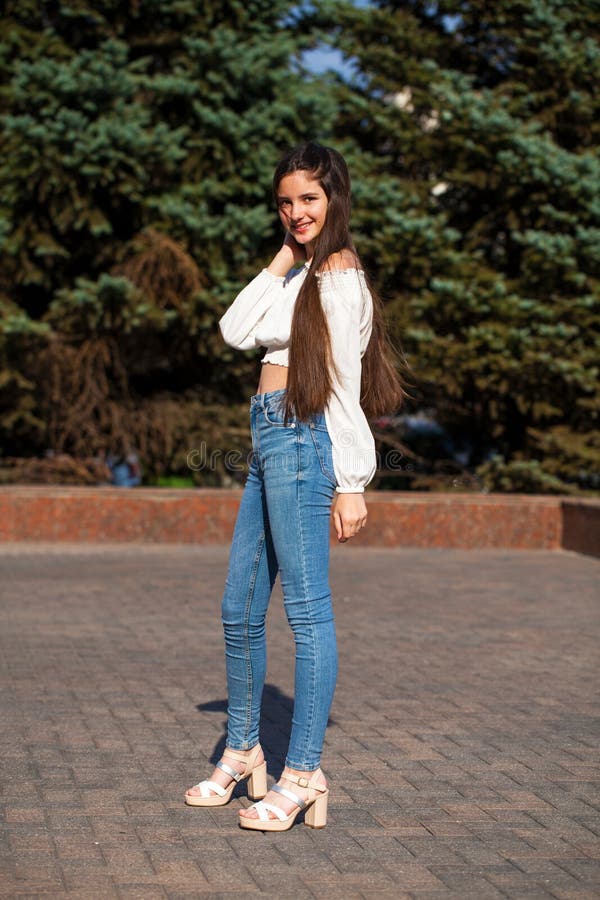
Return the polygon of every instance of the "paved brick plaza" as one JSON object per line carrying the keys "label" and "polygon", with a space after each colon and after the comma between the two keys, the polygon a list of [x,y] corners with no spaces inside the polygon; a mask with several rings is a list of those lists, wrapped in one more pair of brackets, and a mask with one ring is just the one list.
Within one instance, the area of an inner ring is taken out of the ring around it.
{"label": "paved brick plaza", "polygon": [[[0,892],[5,896],[155,897],[484,898],[600,898],[600,816],[598,675],[600,655],[599,560],[567,553],[333,548],[331,574],[340,649],[340,674],[323,764],[331,785],[329,825],[318,832],[299,824],[285,834],[246,833],[237,827],[237,809],[247,802],[244,786],[230,806],[210,811],[185,807],[183,789],[207,775],[223,747],[225,693],[219,608],[227,561],[228,547],[39,545],[0,545],[3,794],[0,839]],[[289,729],[293,683],[292,645],[277,584],[269,617],[269,662],[262,731],[271,777],[281,770]]]}

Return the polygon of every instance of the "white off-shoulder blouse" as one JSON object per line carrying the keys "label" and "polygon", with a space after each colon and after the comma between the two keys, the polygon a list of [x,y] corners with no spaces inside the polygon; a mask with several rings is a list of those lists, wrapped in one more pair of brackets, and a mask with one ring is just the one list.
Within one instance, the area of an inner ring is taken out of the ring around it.
{"label": "white off-shoulder blouse", "polygon": [[[332,354],[340,376],[339,381],[332,372],[333,390],[323,412],[332,444],[332,453],[337,493],[363,492],[376,472],[375,442],[366,417],[360,405],[361,361],[368,344],[372,328],[373,305],[363,272],[355,268],[330,270],[318,274],[321,300],[329,326]],[[245,350],[266,346],[267,351],[261,361],[287,366],[291,324],[295,301],[308,271],[309,263],[302,267],[291,270],[285,277],[277,276],[264,269],[241,291],[219,321],[220,330],[226,343],[238,349]]]}

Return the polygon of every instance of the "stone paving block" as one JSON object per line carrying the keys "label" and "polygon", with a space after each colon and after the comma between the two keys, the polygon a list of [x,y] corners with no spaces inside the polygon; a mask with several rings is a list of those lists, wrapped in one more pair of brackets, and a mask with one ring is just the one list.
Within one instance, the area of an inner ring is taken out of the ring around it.
{"label": "stone paving block", "polygon": [[[310,891],[310,896],[319,898],[319,900],[343,900],[347,897],[353,900],[361,900],[365,895],[364,891],[359,890],[358,886],[354,886],[347,884],[324,884],[320,882],[315,883],[308,878],[305,882]],[[292,894],[287,895],[291,898]]]}
{"label": "stone paving block", "polygon": [[577,850],[581,851],[581,853],[587,857],[594,859],[600,859],[600,841],[588,842],[577,840],[572,842]]}
{"label": "stone paving block", "polygon": [[[94,883],[84,888],[78,889],[69,888],[66,892],[70,900],[111,900],[111,898],[118,900],[118,892],[112,883],[109,884],[103,888],[99,887],[95,888]],[[15,895],[20,897],[22,895]]]}
{"label": "stone paving block", "polygon": [[152,866],[158,877],[158,881],[163,885],[175,885],[179,886],[194,885],[197,889],[202,885],[207,887],[210,883],[194,860],[186,859],[171,860],[165,859],[161,860],[157,859],[155,855],[151,855]]}
{"label": "stone paving block", "polygon": [[305,900],[312,900],[313,895],[309,887],[304,885],[302,881],[296,880],[292,883],[286,880],[280,875],[275,875],[259,872],[256,876],[257,887],[262,897],[287,897],[291,898],[296,896]]}
{"label": "stone paving block", "polygon": [[[546,897],[553,896],[544,884],[544,875],[533,873],[527,876],[517,868],[510,866],[505,868],[501,867],[488,867],[485,871],[485,876],[488,881],[509,896],[519,896],[519,891],[523,890],[526,894],[543,892]],[[559,869],[548,882],[554,887],[564,875]]]}
{"label": "stone paving block", "polygon": [[568,860],[560,859],[560,867],[580,881],[584,887],[593,886],[600,892],[600,871],[596,860],[586,859]]}
{"label": "stone paving block", "polygon": [[87,860],[85,864],[78,860],[64,859],[60,863],[65,885],[68,891],[91,891],[114,890],[114,880],[107,866],[106,862],[102,859]]}
{"label": "stone paving block", "polygon": [[587,831],[596,836],[600,836],[600,816],[597,815],[593,817],[587,816],[573,816],[569,817],[569,821],[578,824]]}
{"label": "stone paving block", "polygon": [[453,897],[468,898],[487,900],[487,898],[501,898],[506,895],[477,871],[469,872],[453,869],[444,869],[437,867],[436,871],[439,878],[450,891]]}
{"label": "stone paving block", "polygon": [[260,861],[250,871],[250,867],[241,865],[238,860],[232,860],[231,854],[227,861],[202,858],[199,862],[200,867],[208,883],[218,890],[226,889],[230,891],[245,890],[256,886],[257,878],[260,873]]}
{"label": "stone paving block", "polygon": [[1,842],[6,844],[6,848],[10,847],[17,856],[21,851],[32,850],[38,850],[51,852],[54,846],[51,834],[45,826],[39,827],[24,826],[23,830],[15,828],[6,833],[5,841]]}
{"label": "stone paving block", "polygon": [[[37,545],[0,545],[0,662],[5,690],[0,698],[0,715],[6,726],[0,740],[6,787],[0,799],[0,892],[3,896],[162,897],[395,898],[577,898],[600,897],[597,667],[600,621],[596,592],[600,562],[572,554],[442,551],[332,547],[331,577],[340,653],[340,674],[322,763],[332,786],[328,828],[316,832],[300,823],[284,834],[246,833],[239,828],[237,810],[249,804],[243,785],[226,809],[193,810],[182,804],[185,787],[207,776],[224,747],[225,677],[219,610],[227,564],[228,547]],[[293,645],[277,581],[269,613],[269,661],[261,731],[271,779],[281,773],[292,716]]]}
{"label": "stone paving block", "polygon": [[117,885],[119,896],[125,900],[163,900],[168,896],[163,887],[146,885],[124,884],[126,885]]}
{"label": "stone paving block", "polygon": [[74,841],[69,835],[56,835],[53,842],[56,854],[61,861],[66,860],[98,860],[103,859],[102,852],[98,843],[88,839],[82,842]]}
{"label": "stone paving block", "polygon": [[32,825],[43,824],[45,820],[45,813],[43,809],[35,808],[28,806],[22,806],[10,805],[5,807],[4,812],[4,820],[8,825],[25,824]]}
{"label": "stone paving block", "polygon": [[116,877],[124,875],[131,876],[135,879],[142,875],[153,875],[153,868],[147,853],[141,850],[125,847],[121,848],[117,847],[102,847],[102,853],[109,871]]}
{"label": "stone paving block", "polygon": [[398,865],[393,867],[388,864],[386,868],[395,881],[401,888],[409,893],[416,889],[439,890],[444,890],[444,884],[437,876],[429,866],[416,862],[408,862],[402,861]]}
{"label": "stone paving block", "polygon": [[168,894],[169,900],[188,900],[195,897],[201,896],[207,896],[214,900],[232,900],[232,898],[243,900],[256,900],[256,897],[261,895],[258,888],[253,889],[245,888],[236,889],[233,891],[215,891],[212,887],[205,891],[203,887],[199,889],[195,889],[191,891],[181,888],[168,890]]}
{"label": "stone paving block", "polygon": [[588,890],[580,888],[571,889],[571,888],[564,889],[560,887],[552,888],[552,896],[558,898],[558,900],[598,900],[598,891]]}
{"label": "stone paving block", "polygon": [[32,858],[26,861],[21,859],[15,860],[14,873],[14,882],[20,884],[32,892],[47,890],[61,891],[64,887],[63,874],[62,868],[52,859]]}

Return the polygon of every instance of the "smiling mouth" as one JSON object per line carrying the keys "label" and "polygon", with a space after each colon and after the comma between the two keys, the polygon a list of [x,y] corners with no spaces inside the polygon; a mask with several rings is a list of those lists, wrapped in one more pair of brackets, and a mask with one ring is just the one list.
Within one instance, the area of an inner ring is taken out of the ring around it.
{"label": "smiling mouth", "polygon": [[310,227],[311,223],[307,222],[308,223],[303,223],[299,225],[293,225],[292,228],[294,231],[298,231],[301,232],[305,231]]}

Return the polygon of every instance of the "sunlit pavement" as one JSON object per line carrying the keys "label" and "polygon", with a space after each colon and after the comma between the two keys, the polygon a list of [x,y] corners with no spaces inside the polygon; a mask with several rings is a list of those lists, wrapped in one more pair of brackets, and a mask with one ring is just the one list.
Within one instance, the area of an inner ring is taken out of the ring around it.
{"label": "sunlit pavement", "polygon": [[[0,638],[3,795],[0,840],[0,893],[6,896],[157,897],[233,896],[316,897],[596,898],[600,896],[600,712],[597,704],[600,663],[600,561],[571,553],[333,548],[331,570],[340,658],[339,679],[322,763],[331,787],[328,827],[315,831],[299,823],[283,835],[241,831],[237,810],[248,803],[243,785],[228,806],[209,811],[183,804],[184,789],[208,775],[224,744],[225,684],[220,609],[229,547],[0,544]],[[293,689],[293,646],[277,583],[269,612],[269,662],[261,735],[272,779],[281,771],[289,732]]]}

